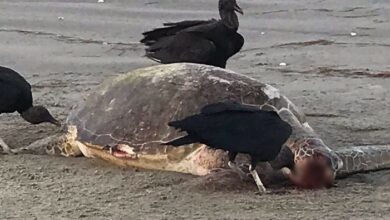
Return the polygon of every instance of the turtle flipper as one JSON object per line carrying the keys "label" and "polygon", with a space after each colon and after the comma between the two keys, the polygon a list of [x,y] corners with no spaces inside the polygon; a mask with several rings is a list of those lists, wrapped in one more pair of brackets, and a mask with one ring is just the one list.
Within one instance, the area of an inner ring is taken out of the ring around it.
{"label": "turtle flipper", "polygon": [[43,155],[47,154],[52,155],[61,155],[67,157],[71,157],[82,156],[83,154],[80,149],[82,144],[76,140],[77,136],[77,128],[74,126],[67,126],[65,133],[59,133],[36,141],[27,146],[15,149],[11,149],[13,153],[28,154],[34,154]]}

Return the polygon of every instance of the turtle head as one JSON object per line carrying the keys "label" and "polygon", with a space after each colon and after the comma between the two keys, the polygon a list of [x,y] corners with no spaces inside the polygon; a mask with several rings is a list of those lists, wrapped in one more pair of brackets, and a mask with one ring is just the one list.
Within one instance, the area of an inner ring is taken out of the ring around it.
{"label": "turtle head", "polygon": [[45,107],[41,106],[34,106],[27,109],[27,110],[22,112],[21,115],[24,119],[32,124],[39,124],[45,122],[51,123],[57,126],[59,126],[62,124],[57,120],[55,119]]}
{"label": "turtle head", "polygon": [[304,188],[308,188],[313,189],[326,187],[327,188],[334,186],[334,181],[336,176],[336,172],[343,166],[343,163],[339,156],[326,146],[321,139],[315,138],[308,138],[306,139],[300,140],[293,143],[294,146],[291,148],[295,149],[294,156],[294,168],[293,172],[289,175],[290,179],[298,186]]}

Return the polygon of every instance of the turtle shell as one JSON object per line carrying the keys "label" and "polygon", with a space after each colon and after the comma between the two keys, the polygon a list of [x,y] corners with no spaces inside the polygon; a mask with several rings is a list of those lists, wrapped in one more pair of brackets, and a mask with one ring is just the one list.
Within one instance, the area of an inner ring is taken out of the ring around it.
{"label": "turtle shell", "polygon": [[[131,146],[136,153],[151,155],[164,154],[169,155],[171,151],[176,150],[172,147],[160,144],[184,135],[166,125],[171,121],[181,119],[200,112],[202,107],[215,102],[226,101],[232,101],[259,106],[259,108],[277,111],[282,118],[293,126],[293,138],[304,135],[309,135],[312,131],[305,118],[287,98],[281,95],[277,89],[252,78],[221,68],[197,64],[181,63],[161,65],[135,70],[103,83],[96,91],[89,95],[84,103],[72,111],[66,122],[77,127],[79,141],[101,146],[120,144]],[[188,146],[181,149],[180,157],[192,151],[194,146]]]}

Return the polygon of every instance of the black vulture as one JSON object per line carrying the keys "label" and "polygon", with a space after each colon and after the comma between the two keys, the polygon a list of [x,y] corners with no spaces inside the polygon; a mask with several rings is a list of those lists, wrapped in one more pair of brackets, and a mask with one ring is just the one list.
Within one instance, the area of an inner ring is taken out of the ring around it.
{"label": "black vulture", "polygon": [[[31,85],[19,74],[13,70],[5,67],[0,67],[0,114],[5,113],[11,113],[17,111],[24,119],[32,124],[38,124],[44,122],[48,122],[60,126],[60,124],[49,112],[45,107],[41,106],[33,106],[33,99],[31,91]],[[3,149],[4,152],[11,152],[9,148],[4,141],[0,138],[0,145]]]}
{"label": "black vulture", "polygon": [[151,59],[164,64],[180,62],[186,62],[204,64],[225,68],[227,60],[241,49],[244,43],[244,39],[237,31],[239,24],[238,18],[235,12],[243,14],[242,9],[237,5],[236,0],[219,0],[219,12],[221,20],[212,19],[210,20],[191,20],[172,23],[165,23],[163,28],[159,28],[143,33],[144,37],[140,42],[146,44],[146,56]]}
{"label": "black vulture", "polygon": [[181,120],[169,122],[168,125],[182,131],[186,131],[187,135],[163,144],[177,146],[195,143],[202,143],[212,148],[225,150],[228,151],[229,161],[228,166],[237,171],[241,171],[234,162],[236,155],[239,153],[249,154],[251,158],[251,164],[249,169],[260,191],[266,191],[255,169],[257,163],[274,160],[279,153],[283,144],[287,141],[292,132],[292,127],[286,122],[282,120],[276,112],[260,110],[258,106],[245,105],[232,102],[220,102],[208,105],[202,108],[201,113],[190,116]]}

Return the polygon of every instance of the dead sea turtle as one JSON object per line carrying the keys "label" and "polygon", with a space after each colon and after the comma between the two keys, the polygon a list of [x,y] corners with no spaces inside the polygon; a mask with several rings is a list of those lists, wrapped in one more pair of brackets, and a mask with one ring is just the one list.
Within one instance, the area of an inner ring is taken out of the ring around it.
{"label": "dead sea turtle", "polygon": [[206,175],[216,168],[226,167],[228,159],[226,152],[209,148],[201,144],[191,144],[180,148],[160,145],[181,136],[179,132],[168,126],[168,122],[181,119],[199,112],[203,106],[220,101],[232,101],[256,106],[261,109],[276,111],[280,117],[292,126],[293,131],[279,155],[272,164],[274,169],[282,169],[283,173],[294,183],[302,187],[312,188],[332,185],[336,172],[342,175],[355,172],[385,168],[390,166],[390,146],[348,148],[337,153],[329,148],[313,130],[307,122],[303,113],[299,111],[295,105],[272,86],[262,83],[257,80],[221,68],[197,64],[178,63],[176,64],[161,65],[135,70],[111,80],[106,81],[79,106],[72,111],[67,119],[66,133],[39,140],[26,148],[32,150],[46,148],[48,153],[53,154],[59,153],[65,156],[76,156],[97,157],[122,166],[129,166],[150,169],[174,171],[199,175]]}

